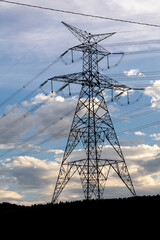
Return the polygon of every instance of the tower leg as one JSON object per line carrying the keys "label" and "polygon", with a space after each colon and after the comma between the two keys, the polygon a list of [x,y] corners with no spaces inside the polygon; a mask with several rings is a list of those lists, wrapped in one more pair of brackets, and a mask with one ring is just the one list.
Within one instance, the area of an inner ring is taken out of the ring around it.
{"label": "tower leg", "polygon": [[103,99],[101,103],[101,108],[102,106],[106,113],[102,116],[102,120],[104,128],[106,128],[105,132],[105,136],[111,145],[119,156],[120,157],[120,161],[116,161],[116,159],[114,164],[111,164],[111,162],[109,162],[113,168],[120,178],[124,183],[133,195],[135,196],[136,194],[131,178],[128,170],[126,162],[121,149],[120,144],[117,137],[112,121],[104,98],[102,92],[99,94],[101,95],[101,99]]}
{"label": "tower leg", "polygon": [[57,201],[58,197],[70,179],[77,170],[77,168],[73,169],[75,165],[74,163],[69,162],[68,158],[79,142],[81,137],[81,133],[80,129],[81,129],[84,123],[84,121],[81,117],[84,108],[84,104],[80,101],[81,97],[83,99],[85,95],[87,90],[86,87],[82,87],[80,94],[79,100],[78,101],[73,119],[71,129],[68,138],[65,150],[63,157],[62,162],[57,180],[53,195],[52,199],[52,203],[53,202]]}
{"label": "tower leg", "polygon": [[62,163],[60,169],[56,184],[52,199],[52,203],[55,203],[57,200],[59,196],[68,182],[77,170],[78,169],[73,169],[73,165],[68,163]]}

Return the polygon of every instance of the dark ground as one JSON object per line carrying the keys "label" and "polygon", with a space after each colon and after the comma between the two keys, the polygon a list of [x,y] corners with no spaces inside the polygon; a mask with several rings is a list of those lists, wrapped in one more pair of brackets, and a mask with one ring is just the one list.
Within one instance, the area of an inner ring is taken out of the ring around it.
{"label": "dark ground", "polygon": [[[110,238],[139,239],[141,234],[149,239],[157,239],[154,235],[158,233],[158,239],[159,237],[160,195],[155,196],[146,196],[126,198],[83,201],[68,202],[56,204],[49,203],[44,205],[40,205],[24,206],[7,203],[0,203],[0,226],[1,232],[5,231],[5,236],[9,235],[13,237],[20,235],[20,239],[26,238],[30,238],[37,235],[44,239],[52,238],[52,239],[65,237],[66,238],[84,238],[82,239],[91,238],[99,239],[105,236],[105,239]],[[111,237],[107,237],[109,233]]]}
{"label": "dark ground", "polygon": [[16,239],[20,239],[27,238],[25,239],[39,238],[47,240],[48,239],[61,239],[65,238],[70,239],[101,239],[145,239],[146,236],[149,239],[159,239],[159,234],[160,226],[159,228],[160,202],[160,195],[155,196],[146,196],[126,198],[83,201],[68,202],[56,204],[52,204],[50,203],[42,205],[23,206],[7,203],[0,203],[0,226],[2,239],[11,237]]}
{"label": "dark ground", "polygon": [[144,196],[127,198],[111,199],[95,200],[91,200],[87,201],[87,200],[71,202],[61,202],[57,204],[50,204],[52,203],[27,206],[25,206],[7,203],[5,202],[0,204],[0,218],[5,218],[3,217],[12,218],[23,217],[27,218],[38,219],[43,217],[48,218],[53,217],[53,216],[58,218],[64,216],[72,217],[77,216],[82,216],[86,215],[90,216],[99,215],[105,214],[103,215],[116,214],[121,215],[130,214],[132,215],[137,214],[149,214],[160,213],[160,194],[155,196]]}

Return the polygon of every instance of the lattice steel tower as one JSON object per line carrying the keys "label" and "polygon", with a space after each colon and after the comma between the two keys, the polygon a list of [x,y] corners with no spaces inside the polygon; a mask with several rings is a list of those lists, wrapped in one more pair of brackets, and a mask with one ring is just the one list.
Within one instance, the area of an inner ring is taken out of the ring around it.
{"label": "lattice steel tower", "polygon": [[[127,166],[116,134],[105,100],[103,93],[104,89],[118,90],[122,92],[131,90],[131,88],[112,79],[100,73],[98,65],[99,61],[105,57],[110,55],[111,53],[99,45],[99,42],[111,36],[116,33],[110,33],[93,35],[87,32],[74,27],[63,22],[63,23],[79,40],[81,44],[66,51],[62,56],[70,50],[73,54],[73,51],[78,51],[82,52],[83,69],[82,72],[59,76],[57,76],[47,80],[64,82],[65,86],[71,83],[77,84],[81,84],[81,89],[73,120],[68,138],[59,173],[53,195],[52,202],[56,201],[64,188],[76,171],[79,173],[84,194],[86,199],[101,199],[103,195],[105,184],[108,178],[109,172],[112,167],[119,177],[124,183],[131,193],[133,195],[137,195],[136,194]],[[118,155],[119,160],[105,158],[101,159],[101,154],[105,139],[107,139],[110,144]],[[70,155],[80,141],[83,145],[86,153],[86,158],[82,159],[74,160],[69,159]]]}

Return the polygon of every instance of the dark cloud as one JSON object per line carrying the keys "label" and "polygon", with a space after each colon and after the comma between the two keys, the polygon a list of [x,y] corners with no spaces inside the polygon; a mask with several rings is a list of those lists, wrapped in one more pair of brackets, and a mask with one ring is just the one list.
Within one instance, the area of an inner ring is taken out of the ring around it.
{"label": "dark cloud", "polygon": [[[41,160],[36,158],[24,156],[20,156],[12,159],[7,159],[7,160],[3,162],[2,167],[0,167],[1,190],[2,189],[3,190],[3,194],[1,194],[0,201],[2,201],[5,199],[14,199],[18,201],[21,200],[25,201],[26,198],[20,198],[20,196],[24,196],[24,194],[27,198],[27,194],[33,194],[33,199],[36,195],[41,194],[41,196],[43,192],[49,192],[45,195],[51,197],[53,189],[53,184],[55,183],[58,172],[59,166],[58,164],[54,162],[50,162],[46,160]],[[14,184],[16,188],[17,189],[13,191],[11,186]],[[33,201],[32,196],[29,200]],[[43,198],[44,196],[45,194],[43,194]]]}
{"label": "dark cloud", "polygon": [[140,139],[134,140],[128,139],[130,140],[120,140],[120,145],[123,146],[134,146],[142,144],[144,144],[144,139]]}
{"label": "dark cloud", "polygon": [[[31,114],[26,109],[21,107],[17,107],[7,115],[1,119],[0,124],[0,128],[1,138],[0,140],[1,148],[14,148],[17,144],[17,148],[28,149],[32,149],[32,140],[34,140],[34,135],[38,137],[47,135],[52,136],[53,140],[57,138],[64,137],[68,131],[71,125],[71,118],[73,114],[74,107],[78,99],[72,98],[65,100],[64,98],[55,96],[45,103],[45,102],[49,98],[42,94],[38,94],[35,98],[34,97],[31,103],[24,103],[31,105],[31,109],[32,109],[40,103],[44,103],[44,104]],[[23,137],[28,133],[31,133],[31,138],[27,138]]]}
{"label": "dark cloud", "polygon": [[151,174],[155,174],[159,172],[160,172],[160,156],[156,156],[158,157],[152,159],[148,161],[141,161],[141,168],[142,166],[145,172],[146,173]]}
{"label": "dark cloud", "polygon": [[48,171],[46,169],[30,167],[14,167],[10,172],[11,176],[15,178],[16,178],[17,182],[18,189],[22,191],[26,191],[28,189],[30,192],[33,189],[38,191],[40,189],[46,188],[51,184],[53,184],[53,179],[51,178],[46,178],[47,174]]}

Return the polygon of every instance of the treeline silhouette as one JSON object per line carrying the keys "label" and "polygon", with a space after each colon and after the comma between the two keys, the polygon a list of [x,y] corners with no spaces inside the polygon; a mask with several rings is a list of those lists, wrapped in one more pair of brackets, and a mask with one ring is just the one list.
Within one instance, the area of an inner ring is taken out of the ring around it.
{"label": "treeline silhouette", "polygon": [[20,239],[27,238],[25,239],[39,238],[39,236],[43,239],[69,238],[73,239],[90,239],[94,238],[99,239],[108,238],[119,239],[123,237],[123,239],[145,239],[145,236],[150,239],[156,239],[159,234],[159,217],[160,195],[155,196],[146,196],[126,198],[83,201],[67,202],[61,202],[57,204],[37,204],[30,206],[25,206],[13,204],[5,202],[0,204],[0,215],[1,239],[6,238],[9,236],[16,239]]}
{"label": "treeline silhouette", "polygon": [[126,198],[113,199],[93,200],[74,201],[72,202],[62,202],[55,204],[50,203],[44,204],[37,204],[30,206],[26,206],[13,204],[5,202],[0,204],[0,215],[1,219],[7,218],[8,219],[23,219],[23,218],[32,220],[41,219],[61,219],[65,217],[70,218],[74,218],[75,216],[80,218],[86,216],[90,219],[92,219],[92,217],[104,215],[105,216],[114,215],[123,216],[127,214],[131,214],[133,218],[133,216],[138,214],[139,217],[149,214],[159,213],[160,205],[160,195],[154,196],[141,196]]}

